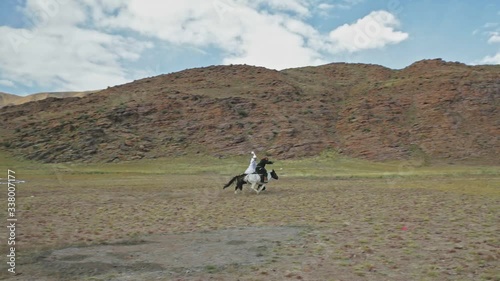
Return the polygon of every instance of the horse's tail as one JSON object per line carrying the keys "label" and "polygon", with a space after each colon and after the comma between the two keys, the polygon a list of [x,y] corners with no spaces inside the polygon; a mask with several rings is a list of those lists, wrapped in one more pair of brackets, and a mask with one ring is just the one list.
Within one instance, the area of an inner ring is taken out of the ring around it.
{"label": "horse's tail", "polygon": [[230,186],[235,182],[233,181],[236,181],[239,176],[240,175],[233,177],[228,183],[223,186],[223,190],[224,189]]}

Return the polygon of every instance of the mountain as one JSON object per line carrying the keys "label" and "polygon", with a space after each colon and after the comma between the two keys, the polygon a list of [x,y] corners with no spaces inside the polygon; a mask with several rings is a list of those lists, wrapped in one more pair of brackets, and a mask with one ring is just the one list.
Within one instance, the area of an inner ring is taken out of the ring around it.
{"label": "mountain", "polygon": [[320,66],[296,68],[279,71],[244,65],[212,66],[192,69],[143,79],[83,96],[60,99],[51,98],[0,108],[1,142],[5,148],[24,157],[44,162],[67,162],[71,161],[106,162],[189,154],[206,154],[218,156],[247,154],[252,150],[280,159],[313,156],[325,150],[333,150],[348,156],[380,161],[394,159],[418,159],[425,162],[440,159],[448,161],[470,161],[499,164],[500,117],[499,113],[500,77],[500,65],[471,66],[435,59],[419,61],[401,70],[392,70],[378,65],[335,63]]}
{"label": "mountain", "polygon": [[2,92],[0,92],[0,107],[7,105],[11,105],[16,104],[13,102],[19,98],[19,96],[18,96]]}
{"label": "mountain", "polygon": [[4,106],[13,105],[17,105],[22,104],[28,102],[40,100],[45,99],[51,97],[57,98],[76,97],[81,97],[89,93],[95,92],[97,91],[86,91],[82,92],[48,92],[38,93],[26,96],[19,96],[6,93],[0,92],[0,108]]}

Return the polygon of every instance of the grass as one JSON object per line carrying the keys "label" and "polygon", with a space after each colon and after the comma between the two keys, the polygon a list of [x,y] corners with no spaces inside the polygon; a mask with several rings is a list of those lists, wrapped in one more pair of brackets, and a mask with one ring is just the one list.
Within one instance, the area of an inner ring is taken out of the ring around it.
{"label": "grass", "polygon": [[[296,274],[307,280],[327,280],[335,269],[335,278],[342,280],[397,280],[410,276],[415,280],[468,280],[493,280],[499,273],[495,266],[500,258],[498,232],[500,212],[500,168],[495,166],[440,165],[424,166],[410,161],[378,163],[341,157],[333,152],[327,152],[314,158],[280,161],[268,167],[277,170],[281,180],[270,184],[268,191],[258,196],[247,192],[237,195],[221,188],[232,176],[244,172],[249,157],[216,158],[195,156],[105,164],[41,164],[20,159],[0,151],[0,169],[7,177],[7,168],[16,171],[16,178],[28,181],[17,185],[16,209],[22,226],[17,235],[20,259],[31,262],[21,264],[28,276],[33,257],[54,248],[138,241],[144,236],[170,233],[199,232],[245,226],[305,226],[299,240],[281,241],[269,256],[269,263],[258,267],[271,280],[284,280],[290,265],[297,264]],[[204,267],[203,273],[233,279],[242,277],[214,264]],[[5,221],[5,212],[0,218]]]}
{"label": "grass", "polygon": [[[341,179],[358,178],[395,178],[442,176],[449,177],[479,175],[500,175],[500,167],[494,166],[478,166],[454,165],[422,166],[411,161],[398,161],[379,163],[364,160],[341,157],[332,152],[327,152],[317,157],[295,160],[275,161],[275,165],[268,165],[268,169],[275,169],[279,175],[294,177],[325,177]],[[60,164],[41,164],[12,156],[0,150],[0,156],[3,160],[0,164],[0,169],[14,169],[27,171],[31,174],[42,175],[52,175],[56,173],[69,174],[147,174],[198,175],[202,174],[235,175],[246,170],[249,157],[239,156],[221,159],[208,156],[188,156],[172,158],[154,159],[146,159],[127,162],[95,164],[70,164],[66,163]]]}

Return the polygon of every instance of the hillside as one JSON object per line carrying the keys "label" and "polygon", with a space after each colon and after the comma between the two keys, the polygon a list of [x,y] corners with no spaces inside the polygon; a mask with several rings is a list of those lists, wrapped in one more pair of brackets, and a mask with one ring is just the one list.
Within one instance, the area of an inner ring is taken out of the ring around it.
{"label": "hillside", "polygon": [[26,96],[19,96],[11,94],[0,92],[0,108],[4,106],[13,105],[17,105],[33,101],[36,101],[52,97],[55,98],[78,97],[82,97],[87,94],[95,92],[97,91],[86,91],[82,92],[48,92],[38,93]]}
{"label": "hillside", "polygon": [[83,96],[60,99],[53,98],[0,108],[2,146],[27,158],[45,162],[64,162],[73,161],[106,162],[199,153],[219,156],[239,154],[246,154],[251,150],[269,154],[278,159],[312,156],[329,149],[349,156],[374,160],[405,159],[412,158],[427,162],[431,159],[443,159],[447,161],[476,161],[500,164],[498,138],[500,134],[499,98],[500,94],[500,66],[470,66],[435,59],[416,62],[405,69],[393,70],[375,65],[335,63],[314,67],[297,68],[280,71],[244,65],[216,66],[192,69],[143,79]]}

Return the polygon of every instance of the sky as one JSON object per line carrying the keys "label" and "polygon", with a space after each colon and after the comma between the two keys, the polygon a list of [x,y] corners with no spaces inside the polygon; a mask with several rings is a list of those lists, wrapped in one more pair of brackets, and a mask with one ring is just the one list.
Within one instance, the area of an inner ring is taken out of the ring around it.
{"label": "sky", "polygon": [[238,64],[256,65],[279,70],[288,68],[319,65],[336,62],[379,64],[393,69],[401,69],[419,60],[438,58],[470,64],[500,64],[500,1],[496,0],[287,0],[187,0],[180,1],[162,0],[1,0],[0,5],[0,92],[23,95],[41,92],[80,91],[101,89],[143,78],[202,66]]}

